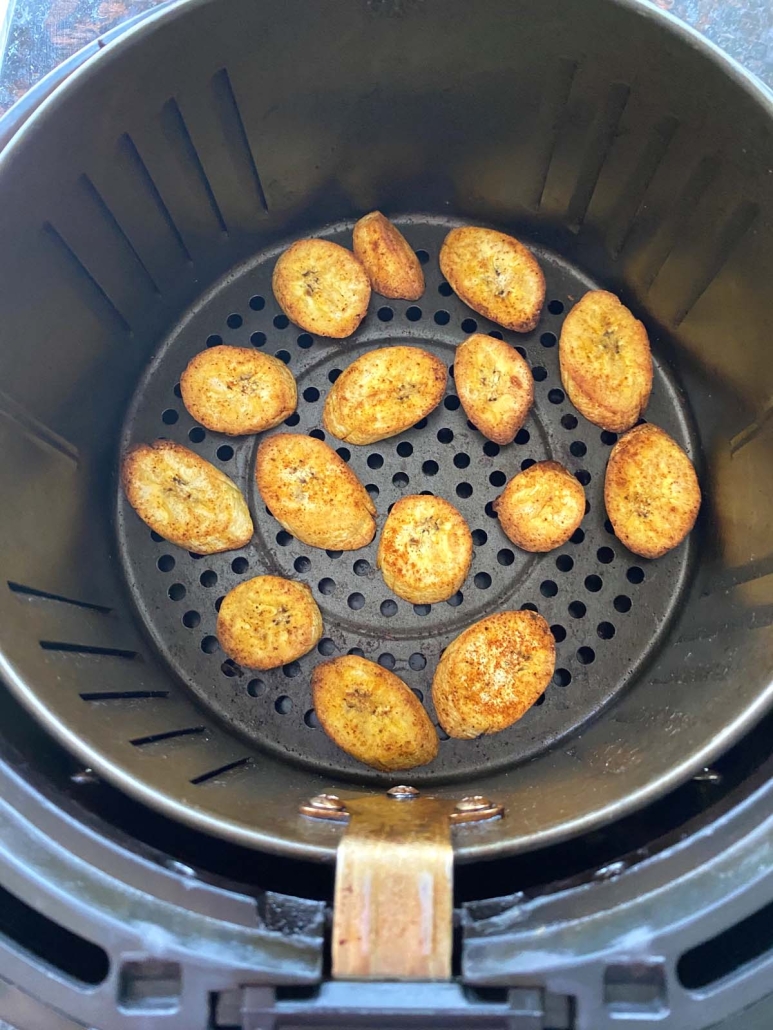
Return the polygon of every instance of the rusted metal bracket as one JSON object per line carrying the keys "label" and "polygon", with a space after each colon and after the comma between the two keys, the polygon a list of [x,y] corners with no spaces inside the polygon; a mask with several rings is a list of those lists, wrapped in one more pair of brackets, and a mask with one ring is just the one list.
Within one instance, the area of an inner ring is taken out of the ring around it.
{"label": "rusted metal bracket", "polygon": [[302,815],[349,822],[338,847],[332,941],[332,972],[335,979],[422,980],[445,980],[451,977],[453,858],[451,828],[453,824],[477,822],[502,816],[503,808],[480,796],[454,800],[421,795],[415,787],[396,786],[383,795],[364,795],[342,800],[335,795],[320,794],[301,806]]}

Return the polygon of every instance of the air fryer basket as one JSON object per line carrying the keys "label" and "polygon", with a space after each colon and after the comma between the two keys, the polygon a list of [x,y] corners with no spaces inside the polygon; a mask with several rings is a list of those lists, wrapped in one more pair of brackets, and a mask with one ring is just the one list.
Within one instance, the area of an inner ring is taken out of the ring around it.
{"label": "air fryer basket", "polygon": [[[117,784],[173,816],[235,841],[311,857],[333,857],[337,828],[298,815],[298,804],[326,787],[344,794],[392,784],[339,753],[316,725],[307,680],[316,660],[355,649],[399,672],[430,708],[429,685],[439,652],[461,628],[490,611],[533,604],[549,619],[558,640],[558,670],[543,702],[507,733],[479,742],[441,741],[439,760],[409,779],[440,794],[486,793],[505,805],[505,818],[459,836],[456,854],[465,860],[545,844],[621,815],[689,775],[752,723],[771,700],[773,556],[768,298],[773,269],[773,110],[731,64],[640,3],[419,0],[185,0],[111,45],[46,102],[0,158],[2,323],[0,402],[3,570],[0,641],[5,679],[51,731]],[[298,379],[300,400],[294,431],[319,433],[322,400],[338,371],[367,347],[416,340],[452,365],[454,348],[470,331],[501,332],[450,295],[436,261],[447,228],[470,222],[511,230],[534,247],[546,272],[549,303],[533,334],[501,334],[526,354],[535,376],[535,410],[514,444],[497,450],[466,422],[450,381],[445,402],[423,424],[379,445],[341,450],[374,495],[380,518],[401,494],[429,489],[457,503],[474,530],[475,559],[464,590],[447,604],[415,608],[391,596],[374,570],[374,546],[352,553],[310,551],[281,531],[252,485],[255,439],[227,439],[195,425],[178,399],[178,376],[192,353],[223,340],[284,357]],[[594,285],[614,290],[646,321],[653,343],[657,379],[647,417],[675,435],[696,460],[704,487],[705,507],[690,542],[657,563],[634,558],[610,534],[603,507],[603,470],[613,439],[576,414],[561,391],[556,342],[565,310]],[[287,324],[270,293],[271,266],[282,246],[304,234],[348,240],[353,218],[375,206],[396,217],[424,264],[428,290],[416,305],[377,298],[357,335],[341,343],[314,338]],[[200,559],[154,538],[121,499],[115,474],[121,447],[162,435],[184,442],[235,477],[250,501],[257,535],[245,551]],[[226,660],[213,636],[218,600],[236,581],[269,569],[310,583],[327,626],[317,653],[260,677]],[[523,463],[550,456],[565,462],[585,484],[589,507],[580,532],[559,552],[528,557],[507,543],[489,504]]]}

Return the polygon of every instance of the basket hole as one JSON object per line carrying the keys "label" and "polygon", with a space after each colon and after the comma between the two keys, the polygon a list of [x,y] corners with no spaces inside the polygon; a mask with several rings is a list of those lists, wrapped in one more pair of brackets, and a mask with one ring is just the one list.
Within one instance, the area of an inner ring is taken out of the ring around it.
{"label": "basket hole", "polygon": [[342,373],[342,369],[335,368],[328,371],[328,379],[331,383],[335,383]]}
{"label": "basket hole", "polygon": [[277,351],[275,356],[286,364],[289,364],[291,360],[291,356],[289,352],[283,349],[278,351]]}
{"label": "basket hole", "polygon": [[457,496],[463,499],[469,498],[473,492],[473,488],[471,484],[466,482],[463,482],[456,485],[456,492]]}
{"label": "basket hole", "polygon": [[309,571],[311,567],[311,560],[306,556],[298,556],[294,562],[294,568],[297,573],[305,573]]}
{"label": "basket hole", "polygon": [[533,707],[538,707],[542,706],[545,702],[545,695],[543,692],[533,703]]}
{"label": "basket hole", "polygon": [[365,559],[357,559],[353,565],[353,570],[356,576],[367,576],[371,571],[371,564]]}
{"label": "basket hole", "polygon": [[415,305],[412,305],[407,309],[405,313],[408,320],[412,322],[416,322],[422,318],[422,309]]}
{"label": "basket hole", "polygon": [[287,328],[289,324],[289,320],[287,316],[283,314],[277,314],[273,319],[273,323],[274,327],[280,330],[283,330]]}
{"label": "basket hole", "polygon": [[216,572],[212,570],[205,570],[200,577],[200,581],[201,585],[207,588],[210,588],[216,585],[218,581],[218,577]]}
{"label": "basket hole", "polygon": [[564,573],[570,572],[574,565],[574,560],[569,554],[562,554],[556,558],[555,563],[558,570]]}
{"label": "basket hole", "polygon": [[364,657],[364,652],[361,648],[357,647],[351,647],[347,652],[347,654],[353,656]]}
{"label": "basket hole", "polygon": [[433,476],[437,474],[439,470],[439,464],[433,460],[428,460],[423,463],[422,468],[423,473],[428,476]]}
{"label": "basket hole", "polygon": [[409,660],[409,667],[414,671],[421,671],[426,667],[427,663],[425,656],[421,653],[416,652],[410,655]]}
{"label": "basket hole", "polygon": [[561,419],[561,425],[568,430],[574,430],[578,424],[577,418],[572,413],[565,413]]}
{"label": "basket hole", "polygon": [[474,585],[479,589],[483,590],[487,589],[491,586],[492,578],[487,572],[478,572],[474,578]]}
{"label": "basket hole", "polygon": [[249,299],[249,307],[254,311],[258,311],[262,310],[265,306],[265,298],[259,295],[255,295]]}
{"label": "basket hole", "polygon": [[488,539],[488,535],[484,530],[476,529],[471,533],[473,544],[479,547],[485,545]]}
{"label": "basket hole", "polygon": [[453,290],[449,283],[444,281],[439,284],[438,288],[438,292],[441,296],[445,297],[449,297],[453,294]]}
{"label": "basket hole", "polygon": [[380,493],[379,487],[375,484],[367,484],[365,488],[369,495],[373,498],[377,498]]}
{"label": "basket hole", "polygon": [[572,535],[570,538],[570,542],[574,544],[580,544],[584,541],[585,537],[585,532],[579,527]]}
{"label": "basket hole", "polygon": [[545,580],[540,585],[540,592],[545,598],[557,596],[558,588],[556,582],[551,580]]}
{"label": "basket hole", "polygon": [[320,580],[318,586],[319,592],[324,595],[331,595],[335,590],[336,585],[334,579],[327,577]]}
{"label": "basket hole", "polygon": [[279,715],[284,715],[288,714],[292,711],[293,705],[292,699],[288,695],[284,695],[277,698],[274,704],[275,709]]}
{"label": "basket hole", "polygon": [[431,605],[427,604],[415,604],[413,607],[414,612],[417,616],[424,617],[430,614],[431,609]]}
{"label": "basket hole", "polygon": [[615,535],[614,527],[608,517],[604,522],[604,527],[607,533],[611,535]]}
{"label": "basket hole", "polygon": [[444,326],[448,324],[450,320],[450,315],[448,311],[444,310],[437,310],[434,315],[434,319],[435,323],[439,325]]}
{"label": "basket hole", "polygon": [[157,568],[163,572],[168,572],[174,569],[176,563],[174,557],[170,555],[161,555],[157,561]]}
{"label": "basket hole", "polygon": [[367,461],[368,467],[374,470],[380,469],[384,463],[384,457],[379,453],[373,453],[368,456]]}
{"label": "basket hole", "polygon": [[221,671],[226,677],[233,678],[238,676],[242,673],[240,667],[231,659],[226,659],[221,665]]}
{"label": "basket hole", "polygon": [[298,661],[293,661],[286,664],[282,667],[283,674],[288,678],[295,678],[301,674],[301,667]]}
{"label": "basket hole", "polygon": [[328,557],[334,560],[341,558],[343,551],[340,550],[326,549],[326,553]]}
{"label": "basket hole", "polygon": [[225,598],[225,595],[220,595],[216,600],[214,606],[216,612],[220,611],[222,604]]}
{"label": "basket hole", "polygon": [[595,653],[593,649],[587,646],[581,646],[577,652],[577,657],[579,662],[584,665],[592,664],[595,660]]}
{"label": "basket hole", "polygon": [[548,304],[548,311],[552,314],[556,315],[561,314],[564,310],[564,306],[562,302],[558,300],[551,300]]}
{"label": "basket hole", "polygon": [[477,332],[478,325],[475,319],[470,318],[466,318],[461,322],[461,327],[464,332],[470,334]]}
{"label": "basket hole", "polygon": [[551,332],[545,332],[541,334],[540,341],[543,346],[549,348],[556,346],[557,338],[555,334]]}
{"label": "basket hole", "polygon": [[520,346],[516,346],[515,349],[524,360],[527,360],[527,353],[524,347]]}
{"label": "basket hole", "polygon": [[246,558],[242,557],[238,557],[232,560],[231,567],[233,572],[237,574],[242,574],[247,571],[249,564]]}
{"label": "basket hole", "polygon": [[587,451],[586,445],[581,441],[573,441],[570,446],[570,453],[576,457],[583,457]]}
{"label": "basket hole", "polygon": [[501,331],[495,329],[490,331],[489,331],[488,335],[493,338],[500,340],[504,339],[503,335]]}
{"label": "basket hole", "polygon": [[427,426],[428,422],[426,416],[417,422],[411,429],[418,430],[422,430]]}
{"label": "basket hole", "polygon": [[289,545],[293,540],[292,534],[284,530],[280,530],[276,535],[276,541],[279,546],[285,547]]}
{"label": "basket hole", "polygon": [[457,453],[453,459],[454,466],[459,469],[466,469],[470,464],[470,458],[468,454],[464,453]]}
{"label": "basket hole", "polygon": [[559,624],[555,624],[550,627],[550,629],[556,643],[561,643],[566,639],[567,633],[565,628]]}
{"label": "basket hole", "polygon": [[265,682],[257,677],[249,681],[247,685],[247,693],[252,697],[258,697],[265,693],[267,688]]}
{"label": "basket hole", "polygon": [[508,548],[502,548],[497,555],[497,563],[506,567],[512,565],[514,562],[515,556],[513,551]]}
{"label": "basket hole", "polygon": [[643,582],[645,577],[644,570],[637,566],[632,566],[627,570],[626,577],[631,584],[637,585]]}
{"label": "basket hole", "polygon": [[526,602],[520,606],[520,611],[528,611],[538,613],[539,609],[536,605],[530,602]]}
{"label": "basket hole", "polygon": [[616,443],[618,438],[616,433],[611,432],[605,430],[601,432],[600,437],[602,443],[608,446],[612,446]]}
{"label": "basket hole", "polygon": [[188,553],[190,557],[194,560],[201,560],[204,556],[204,555],[189,551]]}
{"label": "basket hole", "polygon": [[609,547],[604,546],[599,548],[597,551],[597,560],[603,564],[610,564],[614,559],[615,555],[613,550]]}
{"label": "basket hole", "polygon": [[387,599],[381,603],[380,608],[381,615],[387,618],[390,618],[397,614],[398,608],[397,603],[391,599]]}
{"label": "basket hole", "polygon": [[591,480],[591,476],[590,472],[584,469],[580,469],[575,472],[575,476],[582,486],[587,486]]}
{"label": "basket hole", "polygon": [[464,597],[462,591],[457,591],[452,597],[447,600],[447,604],[452,607],[457,607],[461,605],[463,601]]}
{"label": "basket hole", "polygon": [[241,327],[243,323],[242,316],[237,313],[232,313],[227,317],[226,322],[227,326],[231,329],[237,329]]}
{"label": "basket hole", "polygon": [[494,519],[498,519],[498,515],[494,507],[494,502],[490,501],[485,505],[485,514],[490,518]]}
{"label": "basket hole", "polygon": [[457,410],[460,406],[460,401],[458,396],[452,394],[448,396],[444,399],[444,406],[447,410],[452,411]]}
{"label": "basket hole", "polygon": [[298,346],[303,349],[307,349],[311,348],[314,342],[313,337],[307,333],[303,333],[298,336],[297,341]]}
{"label": "basket hole", "polygon": [[174,409],[170,408],[163,411],[162,416],[162,422],[167,425],[172,425],[178,422],[179,416],[178,412]]}
{"label": "basket hole", "polygon": [[217,334],[212,334],[207,337],[206,342],[206,347],[209,348],[217,346],[222,345],[223,341],[221,336]]}
{"label": "basket hole", "polygon": [[440,443],[447,444],[453,441],[454,437],[454,434],[452,430],[448,428],[441,428],[437,434],[437,438]]}
{"label": "basket hole", "polygon": [[320,721],[314,709],[308,709],[304,715],[304,722],[307,727],[314,729],[320,728]]}
{"label": "basket hole", "polygon": [[498,470],[490,473],[489,480],[490,484],[495,487],[502,487],[506,482],[507,477],[504,472]]}
{"label": "basket hole", "polygon": [[320,394],[318,389],[312,386],[306,388],[303,392],[303,396],[304,400],[311,403],[315,402],[319,400]]}
{"label": "basket hole", "polygon": [[347,600],[348,607],[353,610],[359,610],[363,608],[365,604],[365,598],[363,594],[355,591],[354,593],[350,594]]}
{"label": "basket hole", "polygon": [[535,459],[530,458],[526,458],[521,462],[520,467],[523,472],[536,464]]}
{"label": "basket hole", "polygon": [[594,593],[598,592],[602,589],[603,583],[602,578],[595,574],[591,574],[584,579],[585,586],[587,590]]}
{"label": "basket hole", "polygon": [[530,433],[525,428],[521,428],[518,432],[515,437],[515,443],[519,445],[523,445],[527,444],[530,440]]}
{"label": "basket hole", "polygon": [[548,374],[547,369],[543,366],[537,365],[532,370],[532,374],[535,381],[539,382],[543,381],[547,378]]}
{"label": "basket hole", "polygon": [[557,405],[563,403],[565,396],[563,390],[556,388],[552,388],[548,393],[548,399],[550,403]]}
{"label": "basket hole", "polygon": [[181,384],[179,382],[174,386],[173,391],[174,395],[178,398],[181,398],[182,396]]}
{"label": "basket hole", "polygon": [[256,347],[260,347],[264,346],[267,340],[266,334],[260,331],[256,331],[251,334],[250,339],[251,343]]}
{"label": "basket hole", "polygon": [[202,651],[207,654],[213,654],[218,650],[219,644],[217,638],[211,634],[203,638],[200,646]]}
{"label": "basket hole", "polygon": [[616,630],[614,625],[610,622],[606,621],[601,621],[597,627],[597,635],[602,639],[607,640],[612,639],[615,635]]}
{"label": "basket hole", "polygon": [[337,649],[333,640],[328,637],[324,637],[318,643],[317,648],[320,654],[324,656],[329,656],[334,654]]}
{"label": "basket hole", "polygon": [[325,432],[319,428],[315,428],[310,431],[308,435],[313,438],[321,441],[325,441]]}
{"label": "basket hole", "polygon": [[397,445],[396,450],[397,454],[401,457],[410,457],[413,452],[413,447],[411,443],[406,441],[403,441]]}
{"label": "basket hole", "polygon": [[578,600],[571,602],[568,607],[568,611],[571,616],[576,619],[584,618],[587,610],[585,604]]}
{"label": "basket hole", "polygon": [[336,452],[341,459],[346,462],[349,462],[351,458],[351,453],[349,449],[343,446],[336,449]]}
{"label": "basket hole", "polygon": [[496,457],[500,452],[500,446],[495,443],[491,441],[487,441],[483,447],[483,451],[487,456],[492,457]]}
{"label": "basket hole", "polygon": [[427,264],[429,260],[430,256],[428,252],[424,249],[420,249],[415,251],[417,258],[422,265]]}
{"label": "basket hole", "polygon": [[396,665],[396,660],[393,654],[386,652],[379,655],[378,660],[379,665],[389,670],[393,670]]}
{"label": "basket hole", "polygon": [[293,427],[299,424],[300,420],[300,416],[298,412],[294,412],[284,421],[286,426]]}
{"label": "basket hole", "polygon": [[626,595],[619,595],[614,599],[613,604],[615,610],[621,613],[625,613],[629,612],[632,606],[632,600]]}
{"label": "basket hole", "polygon": [[170,586],[168,590],[168,595],[171,601],[178,601],[183,599],[186,595],[186,587],[180,583],[175,583]]}
{"label": "basket hole", "polygon": [[392,308],[388,306],[383,306],[377,310],[377,316],[381,322],[388,322],[392,320],[394,316],[394,312]]}
{"label": "basket hole", "polygon": [[188,437],[191,442],[195,444],[201,443],[206,438],[206,433],[204,429],[200,427],[194,427],[188,432]]}
{"label": "basket hole", "polygon": [[553,682],[556,686],[565,687],[571,683],[572,677],[571,673],[566,668],[559,668],[554,671]]}
{"label": "basket hole", "polygon": [[399,489],[403,489],[408,486],[410,481],[408,475],[402,472],[398,472],[393,475],[392,480],[393,485]]}

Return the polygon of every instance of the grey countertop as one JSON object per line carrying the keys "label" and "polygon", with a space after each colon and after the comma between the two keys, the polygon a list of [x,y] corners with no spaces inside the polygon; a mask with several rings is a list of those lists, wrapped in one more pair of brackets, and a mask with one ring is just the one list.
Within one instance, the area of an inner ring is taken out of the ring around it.
{"label": "grey countertop", "polygon": [[[0,0],[0,47],[4,47],[0,65],[0,115],[52,68],[99,35],[135,15],[155,6],[160,0]],[[700,31],[773,87],[773,0],[642,0],[669,11]],[[4,4],[8,4],[3,32],[2,23]]]}

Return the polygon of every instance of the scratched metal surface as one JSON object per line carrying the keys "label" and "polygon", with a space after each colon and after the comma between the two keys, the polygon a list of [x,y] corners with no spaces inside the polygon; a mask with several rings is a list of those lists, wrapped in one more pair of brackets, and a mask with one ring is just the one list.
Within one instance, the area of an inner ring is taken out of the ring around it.
{"label": "scratched metal surface", "polygon": [[[155,6],[160,0],[0,0],[0,47],[3,42],[2,26],[6,9],[7,42],[0,63],[0,115],[47,72],[97,36],[135,15]],[[647,0],[670,12],[696,28],[773,87],[773,2],[769,0]]]}

